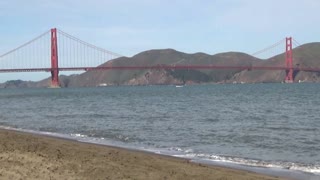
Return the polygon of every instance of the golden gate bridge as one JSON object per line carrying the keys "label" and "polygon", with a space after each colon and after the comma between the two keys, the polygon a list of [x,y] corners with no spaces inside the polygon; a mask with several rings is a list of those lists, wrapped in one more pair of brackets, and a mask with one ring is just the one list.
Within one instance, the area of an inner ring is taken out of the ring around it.
{"label": "golden gate bridge", "polygon": [[[195,70],[216,69],[258,70],[285,71],[284,81],[291,84],[294,80],[294,72],[304,71],[313,72],[320,72],[320,68],[298,67],[293,65],[293,43],[295,40],[291,37],[284,38],[285,44],[285,51],[284,66],[228,66],[206,65],[169,65],[163,64],[147,66],[114,66],[110,65],[102,66],[101,65],[108,61],[121,57],[121,55],[96,46],[81,40],[69,34],[55,28],[53,28],[24,44],[4,54],[0,55],[0,72],[4,73],[11,72],[51,72],[51,87],[59,87],[59,71],[83,71],[106,70],[134,70],[157,69],[165,69],[169,70],[180,69],[191,69]],[[275,44],[253,54],[254,55],[262,53],[282,44],[283,39]]]}

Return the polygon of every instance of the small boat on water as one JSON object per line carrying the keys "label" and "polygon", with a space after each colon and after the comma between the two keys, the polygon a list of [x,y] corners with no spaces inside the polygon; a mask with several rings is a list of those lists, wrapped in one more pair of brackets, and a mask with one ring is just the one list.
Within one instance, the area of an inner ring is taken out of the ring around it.
{"label": "small boat on water", "polygon": [[176,85],[177,88],[184,87],[183,85]]}

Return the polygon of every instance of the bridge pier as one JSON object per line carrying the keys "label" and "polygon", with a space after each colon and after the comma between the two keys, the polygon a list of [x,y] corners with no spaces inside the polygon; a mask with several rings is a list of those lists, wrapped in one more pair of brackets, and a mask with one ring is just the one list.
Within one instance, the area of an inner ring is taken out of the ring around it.
{"label": "bridge pier", "polygon": [[58,54],[57,37],[57,29],[56,28],[52,29],[51,30],[51,86],[49,87],[56,88],[60,87],[59,79],[59,75],[58,58]]}

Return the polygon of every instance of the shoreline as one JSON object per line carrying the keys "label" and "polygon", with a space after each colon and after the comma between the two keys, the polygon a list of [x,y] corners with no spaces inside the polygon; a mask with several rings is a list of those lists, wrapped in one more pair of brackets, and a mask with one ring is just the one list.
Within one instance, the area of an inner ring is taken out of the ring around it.
{"label": "shoreline", "polygon": [[97,145],[104,147],[118,148],[124,150],[162,156],[187,160],[192,163],[201,164],[212,166],[250,172],[268,176],[277,177],[293,180],[318,180],[320,177],[320,175],[309,172],[298,170],[293,170],[289,168],[285,168],[269,166],[257,166],[226,161],[213,160],[207,159],[202,159],[194,158],[182,155],[177,155],[173,154],[160,150],[153,149],[153,150],[146,148],[142,148],[130,146],[117,142],[109,141],[104,141],[104,138],[87,139],[88,137],[84,135],[78,134],[71,134],[71,135],[52,132],[40,131],[31,130],[12,127],[8,126],[4,126],[0,125],[0,130],[6,130],[36,135],[42,137],[49,137],[74,142]]}
{"label": "shoreline", "polygon": [[221,178],[232,179],[286,179],[273,176],[268,176],[252,172],[214,165],[206,165],[206,163],[200,163],[192,162],[187,159],[137,150],[123,148],[77,141],[72,139],[67,139],[60,137],[55,137],[48,135],[35,134],[9,129],[0,129],[0,177],[17,179],[18,178],[54,179],[64,177],[64,178],[87,179],[91,178],[96,179],[102,178],[107,179],[131,179],[137,178],[138,179],[217,179]]}

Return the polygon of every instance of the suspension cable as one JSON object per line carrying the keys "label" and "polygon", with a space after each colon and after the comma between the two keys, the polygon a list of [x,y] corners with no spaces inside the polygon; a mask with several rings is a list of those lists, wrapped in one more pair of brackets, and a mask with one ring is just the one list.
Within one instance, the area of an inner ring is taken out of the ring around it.
{"label": "suspension cable", "polygon": [[122,55],[112,52],[96,46],[92,44],[86,42],[75,37],[60,30],[58,30],[59,33],[64,36],[71,39],[76,41],[84,45],[95,49],[99,51],[103,51],[102,52],[110,54],[117,57],[123,57]]}
{"label": "suspension cable", "polygon": [[252,54],[252,56],[256,56],[265,52],[281,44],[281,42],[282,44],[285,39],[283,39],[278,42],[268,47],[258,51]]}
{"label": "suspension cable", "polygon": [[50,32],[50,31],[51,30],[47,31],[46,32],[31,40],[16,48],[2,55],[0,55],[0,59],[1,58],[9,54],[22,48],[41,38],[46,35],[46,34]]}

